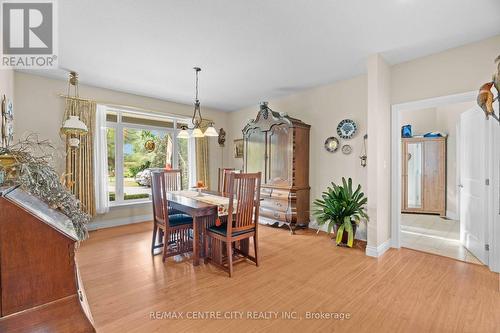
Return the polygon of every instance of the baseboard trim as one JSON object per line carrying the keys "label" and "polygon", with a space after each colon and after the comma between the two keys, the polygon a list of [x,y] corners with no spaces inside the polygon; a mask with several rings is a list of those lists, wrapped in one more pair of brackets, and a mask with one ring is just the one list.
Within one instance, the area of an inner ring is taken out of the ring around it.
{"label": "baseboard trim", "polygon": [[148,214],[147,215],[129,216],[131,217],[112,219],[88,223],[88,229],[89,231],[120,226],[131,224],[144,222],[152,220],[152,215]]}
{"label": "baseboard trim", "polygon": [[376,246],[366,246],[366,255],[368,256],[375,257],[379,257],[383,255],[391,246],[391,239],[388,239],[388,240],[381,244],[375,247]]}

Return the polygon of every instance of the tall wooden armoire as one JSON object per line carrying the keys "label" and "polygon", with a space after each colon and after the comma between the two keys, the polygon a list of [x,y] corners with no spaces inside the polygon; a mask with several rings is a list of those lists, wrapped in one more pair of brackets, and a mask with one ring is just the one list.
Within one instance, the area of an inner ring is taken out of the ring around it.
{"label": "tall wooden armoire", "polygon": [[401,211],[405,213],[419,213],[438,214],[442,216],[446,216],[446,137],[427,138],[425,137],[402,138],[402,204]]}
{"label": "tall wooden armoire", "polygon": [[300,120],[290,117],[284,113],[275,112],[268,107],[267,103],[263,102],[260,106],[260,110],[255,120],[250,121],[243,130],[244,144],[244,172],[262,172],[262,184],[261,195],[262,199],[260,211],[260,223],[269,224],[287,225],[294,234],[296,227],[308,227],[310,217],[309,154],[309,141],[310,125],[306,124]]}
{"label": "tall wooden armoire", "polygon": [[0,332],[37,332],[80,333],[95,332],[90,312],[75,261],[75,246],[78,238],[71,221],[63,214],[53,209],[37,198],[17,188],[0,187]]}

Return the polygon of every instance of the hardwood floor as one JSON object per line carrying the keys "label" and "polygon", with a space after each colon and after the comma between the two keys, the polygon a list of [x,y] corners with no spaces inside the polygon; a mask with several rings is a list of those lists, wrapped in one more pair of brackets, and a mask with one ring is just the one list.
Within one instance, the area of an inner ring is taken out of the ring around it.
{"label": "hardwood floor", "polygon": [[[260,266],[245,262],[235,265],[234,278],[228,278],[226,273],[210,264],[193,267],[188,257],[180,263],[171,258],[163,265],[160,255],[152,258],[150,254],[151,223],[137,224],[92,232],[89,240],[84,242],[78,252],[78,262],[95,323],[98,332],[241,332],[251,331],[352,332],[498,332],[500,325],[500,299],[498,274],[491,273],[486,267],[406,249],[390,249],[381,259],[366,257],[362,249],[349,249],[336,247],[325,234],[316,235],[315,231],[299,231],[294,237],[285,231],[262,226],[259,230],[260,242]],[[224,315],[240,316],[236,311],[242,311],[243,319],[227,320],[185,319],[187,315],[204,311],[220,311]],[[350,319],[305,319],[306,312],[341,312],[350,314]],[[278,311],[277,319],[248,319],[250,311]],[[151,319],[151,312],[175,312],[184,314],[184,319]],[[296,312],[302,319],[284,319],[283,311]]]}

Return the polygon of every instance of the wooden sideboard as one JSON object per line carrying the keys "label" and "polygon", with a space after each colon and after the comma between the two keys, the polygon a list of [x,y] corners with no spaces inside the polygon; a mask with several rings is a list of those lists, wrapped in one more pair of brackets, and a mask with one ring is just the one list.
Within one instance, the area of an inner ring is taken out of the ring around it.
{"label": "wooden sideboard", "polygon": [[69,332],[74,333],[95,332],[91,315],[75,261],[75,248],[78,238],[71,221],[63,214],[50,208],[42,201],[18,188],[2,187],[0,191],[0,332]]}
{"label": "wooden sideboard", "polygon": [[288,225],[291,231],[295,232],[296,227],[307,227],[310,219],[309,153],[309,141],[310,125],[283,113],[275,112],[264,101],[261,105],[256,118],[248,123],[243,130],[244,144],[244,172],[262,172],[262,180],[260,218],[261,223],[269,224]]}

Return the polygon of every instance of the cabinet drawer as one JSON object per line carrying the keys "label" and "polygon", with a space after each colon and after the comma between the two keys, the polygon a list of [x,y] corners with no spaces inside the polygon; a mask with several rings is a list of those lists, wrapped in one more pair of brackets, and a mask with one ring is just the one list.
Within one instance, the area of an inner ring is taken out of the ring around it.
{"label": "cabinet drawer", "polygon": [[288,200],[290,193],[290,191],[286,190],[275,189],[267,188],[262,188],[261,191],[261,197],[264,198],[271,198],[281,200]]}
{"label": "cabinet drawer", "polygon": [[273,210],[261,207],[260,210],[260,214],[265,217],[281,221],[288,221],[287,214],[284,212]]}
{"label": "cabinet drawer", "polygon": [[264,198],[261,202],[261,207],[265,208],[282,212],[286,212],[288,210],[289,206],[288,200],[279,200],[271,198]]}

